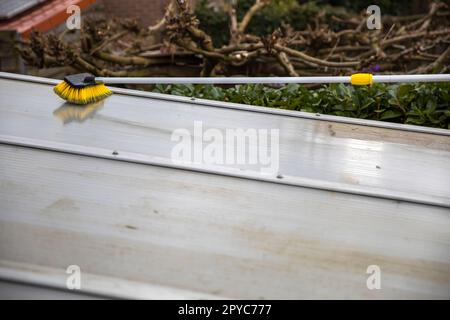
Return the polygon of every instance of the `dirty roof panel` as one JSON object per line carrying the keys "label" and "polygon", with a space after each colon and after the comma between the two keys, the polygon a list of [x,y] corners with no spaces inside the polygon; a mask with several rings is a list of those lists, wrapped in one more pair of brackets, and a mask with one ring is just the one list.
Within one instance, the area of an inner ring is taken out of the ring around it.
{"label": "dirty roof panel", "polygon": [[447,130],[436,129],[436,134],[361,125],[296,117],[289,115],[273,115],[255,111],[266,109],[246,110],[231,109],[237,105],[224,103],[219,108],[187,99],[178,101],[167,96],[148,93],[144,96],[133,96],[137,91],[123,90],[98,104],[83,108],[67,104],[53,93],[52,85],[27,81],[12,80],[3,78],[0,82],[0,94],[5,98],[0,107],[0,136],[6,136],[51,147],[56,144],[61,144],[61,148],[82,148],[110,154],[114,151],[120,152],[115,158],[144,158],[148,161],[171,164],[172,150],[177,143],[170,138],[175,129],[194,130],[195,122],[202,121],[202,131],[212,128],[225,132],[227,128],[280,130],[279,169],[271,175],[259,175],[260,168],[245,164],[228,165],[218,169],[233,173],[284,183],[326,188],[332,190],[383,196],[389,198],[441,205],[450,207],[450,137]]}
{"label": "dirty roof panel", "polygon": [[[154,290],[167,292],[160,287],[149,291],[113,289],[109,278],[126,279],[138,284],[130,286],[139,288],[141,284],[156,284],[165,288],[183,289],[189,291],[172,296],[191,298],[220,297],[250,299],[345,298],[450,298],[450,216],[447,208],[382,199],[196,172],[88,157],[36,149],[1,145],[0,153],[0,278],[3,278],[1,261],[20,262],[11,276],[24,273],[45,283],[54,277],[60,279],[59,286],[65,286],[65,269],[70,265],[79,265],[83,273],[83,288],[89,292],[107,291],[107,296],[133,298],[155,298]],[[366,286],[366,268],[375,264],[382,268],[382,290],[368,290]],[[48,266],[54,270],[45,278],[36,266]],[[99,281],[90,274],[109,277]]]}

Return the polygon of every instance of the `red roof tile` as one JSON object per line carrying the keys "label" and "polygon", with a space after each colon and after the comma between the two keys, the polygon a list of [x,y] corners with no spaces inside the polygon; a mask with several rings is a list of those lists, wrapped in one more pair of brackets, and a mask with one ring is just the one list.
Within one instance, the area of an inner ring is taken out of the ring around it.
{"label": "red roof tile", "polygon": [[27,38],[33,29],[39,30],[43,32],[47,31],[63,23],[69,16],[66,12],[67,7],[71,5],[77,5],[82,9],[84,9],[92,4],[96,2],[96,0],[51,0],[34,7],[19,15],[9,20],[0,23],[0,30],[15,30],[25,38]]}

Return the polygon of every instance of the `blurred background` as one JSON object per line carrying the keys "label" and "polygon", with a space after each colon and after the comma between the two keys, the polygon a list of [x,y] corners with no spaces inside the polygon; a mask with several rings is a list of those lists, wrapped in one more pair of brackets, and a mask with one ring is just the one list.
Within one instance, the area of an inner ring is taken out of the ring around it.
{"label": "blurred background", "polygon": [[[359,69],[377,72],[406,72],[431,71],[438,66],[433,64],[449,45],[450,17],[448,3],[423,0],[372,1],[352,0],[314,1],[279,0],[265,1],[243,0],[236,1],[214,0],[171,1],[167,0],[1,0],[0,5],[0,70],[57,77],[70,71],[90,69],[95,74],[196,75],[226,75],[343,74]],[[366,27],[367,7],[372,4],[380,6],[382,29],[370,30]],[[77,5],[81,10],[81,30],[67,30],[66,22],[70,15],[66,9],[71,5]],[[445,56],[439,65],[448,65],[448,55]],[[73,61],[76,54],[83,62]],[[314,57],[329,62],[314,61]],[[299,52],[309,55],[304,57]],[[275,46],[286,48],[281,50]]]}

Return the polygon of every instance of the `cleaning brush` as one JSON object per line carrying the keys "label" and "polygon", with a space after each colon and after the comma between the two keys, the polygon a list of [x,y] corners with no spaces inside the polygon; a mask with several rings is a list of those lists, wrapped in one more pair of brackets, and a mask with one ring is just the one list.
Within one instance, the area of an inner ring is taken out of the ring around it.
{"label": "cleaning brush", "polygon": [[353,85],[370,85],[374,83],[404,82],[443,82],[450,81],[450,74],[399,75],[374,75],[367,73],[359,73],[348,76],[287,77],[156,77],[152,78],[128,77],[97,77],[88,73],[82,73],[64,77],[63,81],[56,86],[54,90],[60,97],[69,102],[77,104],[87,104],[99,101],[112,94],[112,91],[107,88],[104,84],[276,84],[286,84],[290,83],[305,84],[349,83]]}
{"label": "cleaning brush", "polygon": [[96,102],[112,94],[112,91],[107,88],[102,82],[96,81],[95,76],[88,73],[82,73],[64,77],[64,80],[54,87],[54,92],[66,101],[77,104],[88,104]]}

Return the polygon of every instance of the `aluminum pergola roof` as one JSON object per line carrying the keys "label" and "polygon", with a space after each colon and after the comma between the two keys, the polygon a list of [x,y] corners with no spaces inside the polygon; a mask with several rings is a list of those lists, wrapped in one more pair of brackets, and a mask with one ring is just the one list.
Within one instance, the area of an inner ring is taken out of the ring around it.
{"label": "aluminum pergola roof", "polygon": [[[91,110],[67,105],[51,92],[54,80],[7,74],[0,74],[0,252],[0,277],[58,287],[64,286],[64,266],[76,263],[88,274],[85,292],[120,297],[169,297],[296,298],[450,298],[450,133],[446,130],[407,126],[217,102],[115,88],[115,94]],[[172,147],[171,134],[176,128],[191,128],[195,120],[210,128],[272,128],[280,131],[280,172],[264,175],[245,166],[210,167],[202,165],[174,164],[170,159]],[[366,287],[366,267],[378,263],[384,272],[383,291],[369,291]],[[114,290],[110,284],[115,283],[122,289]]]}

